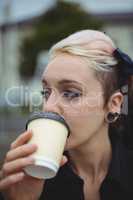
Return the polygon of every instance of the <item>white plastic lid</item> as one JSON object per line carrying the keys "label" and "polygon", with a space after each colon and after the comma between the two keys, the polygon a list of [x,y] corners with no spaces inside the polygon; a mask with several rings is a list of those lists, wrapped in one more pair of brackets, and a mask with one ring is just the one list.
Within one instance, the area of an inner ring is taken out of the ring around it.
{"label": "white plastic lid", "polygon": [[29,175],[36,178],[41,179],[49,179],[54,177],[55,175],[56,177],[56,174],[59,168],[59,166],[57,165],[52,161],[48,159],[36,158],[35,164],[31,165],[28,166],[24,168],[24,171]]}

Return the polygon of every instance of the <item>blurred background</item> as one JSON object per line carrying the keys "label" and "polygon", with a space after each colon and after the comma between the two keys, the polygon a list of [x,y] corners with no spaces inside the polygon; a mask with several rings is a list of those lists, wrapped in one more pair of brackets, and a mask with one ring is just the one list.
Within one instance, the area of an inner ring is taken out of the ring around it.
{"label": "blurred background", "polygon": [[133,0],[55,0],[0,0],[0,165],[2,162],[5,154],[9,147],[9,145],[25,128],[25,124],[29,114],[34,111],[41,109],[41,101],[42,101],[40,93],[41,89],[41,83],[40,79],[44,68],[48,61],[48,49],[55,43],[61,39],[74,32],[83,29],[95,29],[104,31],[114,40],[118,47],[129,54],[133,59]]}

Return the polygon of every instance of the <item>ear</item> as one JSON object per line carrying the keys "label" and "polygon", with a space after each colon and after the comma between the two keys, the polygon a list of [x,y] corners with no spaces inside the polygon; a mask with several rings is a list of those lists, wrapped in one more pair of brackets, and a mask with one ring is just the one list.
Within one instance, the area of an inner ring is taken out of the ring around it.
{"label": "ear", "polygon": [[111,112],[116,113],[114,112],[120,113],[121,109],[121,104],[122,106],[123,100],[124,98],[122,93],[120,92],[115,92],[110,98],[108,104],[108,108],[109,112]]}

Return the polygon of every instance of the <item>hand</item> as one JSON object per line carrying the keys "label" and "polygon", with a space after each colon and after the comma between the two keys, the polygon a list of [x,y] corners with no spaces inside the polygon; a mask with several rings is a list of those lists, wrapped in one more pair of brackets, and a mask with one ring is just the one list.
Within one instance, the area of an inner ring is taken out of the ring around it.
{"label": "hand", "polygon": [[[32,136],[32,132],[28,131],[27,131],[22,134],[12,143],[9,151],[6,156],[2,169],[0,172],[0,190],[3,194],[6,200],[38,200],[42,192],[44,184],[44,180],[35,178],[32,177],[27,175],[22,169],[28,165],[29,165],[34,163],[34,159],[30,155],[35,152],[37,150],[37,146],[34,144],[28,144],[28,142],[31,138]],[[67,159],[64,155],[62,159],[61,165],[64,165],[67,161]]]}

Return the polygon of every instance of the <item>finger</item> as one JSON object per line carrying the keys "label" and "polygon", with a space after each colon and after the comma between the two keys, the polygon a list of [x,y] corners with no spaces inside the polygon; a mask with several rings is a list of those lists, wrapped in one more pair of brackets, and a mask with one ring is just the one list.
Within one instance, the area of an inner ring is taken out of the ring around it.
{"label": "finger", "polygon": [[67,157],[63,155],[61,162],[61,166],[62,166],[67,163],[65,162],[68,162],[68,158]]}
{"label": "finger", "polygon": [[7,177],[0,181],[0,191],[3,190],[7,189],[9,187],[14,184],[19,182],[23,179],[25,175],[24,172],[18,172],[20,173],[13,174]]}
{"label": "finger", "polygon": [[8,176],[9,174],[14,173],[20,171],[22,171],[24,167],[25,167],[27,166],[35,163],[35,159],[32,157],[25,157],[27,158],[22,158],[9,162],[4,164],[2,171],[4,175],[4,176]]}
{"label": "finger", "polygon": [[17,148],[17,147],[27,143],[31,138],[32,136],[32,132],[28,130],[28,131],[25,132],[18,137],[11,145],[11,149]]}
{"label": "finger", "polygon": [[9,151],[6,155],[5,162],[8,162],[16,159],[19,158],[28,156],[37,150],[37,145],[35,144],[25,144]]}

